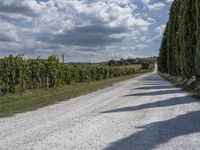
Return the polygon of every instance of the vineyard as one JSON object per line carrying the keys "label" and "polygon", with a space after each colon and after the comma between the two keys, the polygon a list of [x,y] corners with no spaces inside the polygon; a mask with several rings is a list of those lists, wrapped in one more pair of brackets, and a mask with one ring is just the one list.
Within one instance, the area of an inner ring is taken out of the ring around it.
{"label": "vineyard", "polygon": [[14,93],[19,92],[22,94],[25,90],[29,89],[46,88],[52,88],[70,84],[82,82],[98,81],[100,80],[129,75],[134,74],[134,69],[131,67],[117,67],[105,65],[95,64],[70,64],[60,63],[58,57],[54,55],[49,57],[48,59],[40,59],[42,58],[35,59],[31,59],[25,60],[21,55],[15,56],[11,55],[0,60],[0,95],[4,95],[8,93]]}

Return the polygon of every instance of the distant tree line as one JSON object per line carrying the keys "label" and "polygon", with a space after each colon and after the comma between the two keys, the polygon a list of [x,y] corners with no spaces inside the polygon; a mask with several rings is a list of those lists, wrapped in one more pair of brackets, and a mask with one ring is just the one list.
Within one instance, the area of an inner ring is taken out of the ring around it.
{"label": "distant tree line", "polygon": [[106,79],[134,74],[134,67],[122,67],[110,66],[102,64],[70,64],[60,63],[58,57],[54,55],[49,57],[48,59],[40,59],[42,58],[24,60],[21,55],[15,56],[10,55],[10,56],[0,59],[0,94],[3,95],[7,93],[13,93],[18,92],[23,93],[26,89],[45,88],[52,88],[64,85],[69,84],[80,82],[84,82],[95,81]]}
{"label": "distant tree line", "polygon": [[174,0],[170,10],[169,19],[164,32],[162,42],[161,44],[159,57],[158,61],[159,71],[163,73],[167,73],[173,76],[181,76],[186,79],[193,77],[191,76],[196,76],[198,80],[200,76],[200,0]]}
{"label": "distant tree line", "polygon": [[108,63],[109,66],[126,66],[136,64],[140,64],[145,63],[152,64],[156,62],[157,61],[157,57],[151,57],[147,58],[136,58],[130,59],[132,58],[126,59],[121,58],[120,60],[110,60]]}

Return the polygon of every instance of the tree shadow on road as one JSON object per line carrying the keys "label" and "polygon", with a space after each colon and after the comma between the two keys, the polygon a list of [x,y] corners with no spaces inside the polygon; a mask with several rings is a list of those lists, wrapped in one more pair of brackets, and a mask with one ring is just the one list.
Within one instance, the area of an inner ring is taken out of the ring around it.
{"label": "tree shadow on road", "polygon": [[169,82],[157,75],[154,76],[153,74],[152,76],[144,77],[139,80],[140,82],[140,84],[149,85],[158,85],[162,84],[163,86],[163,84],[172,85],[170,84],[169,83]]}
{"label": "tree shadow on road", "polygon": [[121,112],[136,111],[141,110],[154,108],[165,107],[173,106],[177,105],[186,104],[197,102],[194,100],[193,100],[190,98],[183,96],[185,97],[178,97],[167,99],[168,100],[159,101],[148,103],[143,104],[135,106],[126,107],[110,110],[102,112],[103,113],[112,113]]}
{"label": "tree shadow on road", "polygon": [[175,88],[175,86],[171,85],[163,85],[159,86],[158,85],[154,86],[147,86],[134,88],[131,90],[140,90],[153,89],[166,89]]}
{"label": "tree shadow on road", "polygon": [[[200,132],[200,111],[195,111],[182,115],[178,116],[169,120],[152,123],[139,127],[138,128],[142,129],[142,130],[135,133],[125,138],[124,138],[112,143],[106,148],[103,150],[149,150],[153,149],[159,145],[165,143],[171,139],[181,136]],[[172,146],[174,145],[170,145],[169,149],[173,149],[177,148],[178,144],[183,144],[181,143],[176,143],[175,147]],[[187,144],[192,144],[186,146],[192,146],[193,142],[191,141]],[[194,147],[192,148],[198,149],[198,147]]]}
{"label": "tree shadow on road", "polygon": [[136,96],[155,96],[169,94],[182,93],[184,92],[179,89],[172,89],[174,90],[171,89],[169,90],[165,90],[159,91],[161,90],[157,91],[149,92],[141,93],[131,94],[125,95],[122,97]]}
{"label": "tree shadow on road", "polygon": [[140,85],[147,86],[151,86],[164,85],[170,85],[172,84],[164,83],[166,84],[162,83],[162,84],[159,82],[142,82],[141,80]]}
{"label": "tree shadow on road", "polygon": [[149,77],[144,77],[140,80],[143,81],[166,81],[164,79],[158,76],[159,77],[155,77],[151,76]]}

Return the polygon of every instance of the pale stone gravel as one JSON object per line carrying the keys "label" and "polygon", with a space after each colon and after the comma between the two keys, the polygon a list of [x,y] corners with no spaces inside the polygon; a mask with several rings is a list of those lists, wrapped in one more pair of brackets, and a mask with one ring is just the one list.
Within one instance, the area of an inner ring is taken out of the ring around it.
{"label": "pale stone gravel", "polygon": [[99,90],[89,94],[72,99],[71,100],[33,111],[16,115],[12,117],[4,118],[0,118],[0,150],[76,150],[148,150],[152,149],[165,150],[200,150],[200,105],[198,101],[188,96],[182,91],[160,77],[156,71],[154,73],[150,73],[130,80],[119,83],[107,88]]}

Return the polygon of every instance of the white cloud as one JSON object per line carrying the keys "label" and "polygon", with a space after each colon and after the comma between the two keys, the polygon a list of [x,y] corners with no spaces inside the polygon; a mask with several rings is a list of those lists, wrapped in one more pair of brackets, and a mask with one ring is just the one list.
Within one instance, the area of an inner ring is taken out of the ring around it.
{"label": "white cloud", "polygon": [[171,3],[175,0],[166,0],[167,3]]}
{"label": "white cloud", "polygon": [[147,5],[148,9],[151,10],[159,11],[163,9],[165,6],[165,4],[160,2],[156,3]]}
{"label": "white cloud", "polygon": [[[128,0],[59,0],[49,0],[45,2],[33,0],[0,0],[0,53],[7,51],[7,53],[16,53],[16,48],[18,53],[24,53],[28,56],[41,55],[46,56],[50,54],[57,53],[59,51],[64,53],[68,56],[73,56],[73,57],[81,60],[85,56],[90,56],[98,55],[96,56],[103,59],[111,56],[111,51],[108,56],[108,49],[113,48],[117,54],[120,51],[120,56],[126,48],[122,48],[128,46],[129,50],[138,49],[146,47],[146,44],[142,44],[140,40],[141,36],[149,31],[149,27],[156,21],[148,12],[139,12],[136,1]],[[152,0],[142,0],[148,9],[155,10],[161,9],[163,3],[158,3],[152,4]],[[135,45],[131,45],[132,41]],[[79,55],[83,56],[75,56],[75,54]]]}
{"label": "white cloud", "polygon": [[152,1],[148,0],[141,0],[141,3],[142,1],[144,5],[147,5]]}
{"label": "white cloud", "polygon": [[164,25],[159,26],[155,28],[155,31],[161,35],[162,35],[166,27],[165,23]]}
{"label": "white cloud", "polygon": [[0,43],[1,41],[4,42],[12,42],[16,41],[14,42],[18,41],[18,37],[16,33],[16,28],[15,26],[11,24],[6,22],[0,21]]}
{"label": "white cloud", "polygon": [[[31,36],[35,37],[40,41],[50,44],[73,45],[94,46],[98,46],[98,43],[104,45],[112,44],[114,42],[118,42],[122,41],[125,36],[136,34],[147,30],[150,23],[140,18],[134,16],[133,12],[136,7],[134,4],[130,4],[129,1],[110,0],[90,2],[86,1],[70,0],[50,0],[47,2],[43,2],[37,3],[34,0],[22,1],[9,0],[9,1],[4,0],[1,2],[4,8],[3,11],[10,13],[26,15],[29,14],[29,18],[32,14],[35,19],[29,20],[29,26],[25,26],[20,27],[22,32],[20,37],[25,37],[25,39],[28,35],[31,39]],[[14,35],[14,32],[11,33]],[[27,23],[25,22],[23,25]]]}

